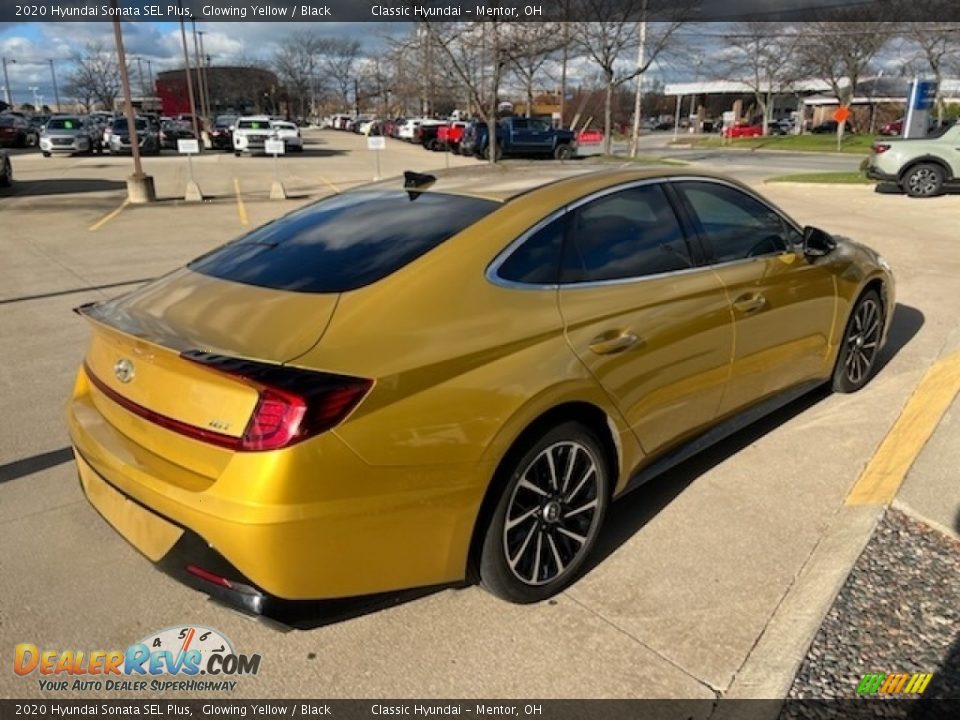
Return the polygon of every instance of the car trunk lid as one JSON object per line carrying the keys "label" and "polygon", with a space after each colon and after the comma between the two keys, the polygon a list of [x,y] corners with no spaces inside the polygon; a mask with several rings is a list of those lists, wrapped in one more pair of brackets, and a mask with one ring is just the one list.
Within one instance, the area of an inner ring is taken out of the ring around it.
{"label": "car trunk lid", "polygon": [[[197,352],[281,364],[303,354],[320,339],[333,313],[339,295],[272,290],[223,280],[182,269],[120,298],[77,308],[95,327],[85,360],[85,369],[91,380],[95,405],[108,422],[136,443],[156,453],[170,457],[171,445],[189,444],[193,452],[175,452],[194,471],[215,478],[219,465],[214,459],[235,448],[259,401],[257,388],[239,377],[224,373],[196,361]],[[208,447],[198,452],[198,440]]]}

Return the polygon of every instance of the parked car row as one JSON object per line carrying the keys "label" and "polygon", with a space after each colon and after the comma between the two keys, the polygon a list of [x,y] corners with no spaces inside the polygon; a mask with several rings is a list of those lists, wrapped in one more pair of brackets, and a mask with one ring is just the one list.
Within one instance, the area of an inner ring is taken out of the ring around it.
{"label": "parked car row", "polygon": [[39,137],[39,130],[31,121],[31,119],[20,113],[7,112],[0,115],[0,146],[7,147],[33,147],[37,145]]}
{"label": "parked car row", "polygon": [[[429,151],[448,151],[456,154],[489,157],[490,141],[487,123],[480,121],[468,121],[456,118],[445,120],[430,118],[395,118],[384,120],[362,117],[335,116],[323,124],[327,127],[369,135],[381,135],[420,145]],[[508,155],[542,156],[560,159],[572,158],[576,153],[577,139],[573,131],[554,127],[547,119],[510,116],[499,119],[496,125],[496,158]]]}

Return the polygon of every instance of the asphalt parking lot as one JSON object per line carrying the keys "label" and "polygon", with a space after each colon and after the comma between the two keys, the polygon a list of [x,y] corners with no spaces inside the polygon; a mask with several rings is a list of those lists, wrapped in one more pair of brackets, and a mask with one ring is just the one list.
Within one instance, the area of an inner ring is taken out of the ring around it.
{"label": "asphalt parking lot", "polygon": [[[194,176],[210,201],[186,204],[181,199],[189,174],[187,160],[171,155],[144,160],[162,201],[147,207],[124,205],[124,178],[130,171],[130,159],[102,156],[43,159],[38,153],[13,155],[16,185],[0,192],[0,381],[4,411],[0,419],[0,648],[28,641],[47,648],[120,649],[161,628],[192,622],[218,628],[243,652],[262,654],[261,673],[238,684],[234,697],[654,697],[783,696],[832,601],[889,501],[880,493],[849,496],[931,367],[955,364],[960,345],[957,236],[960,196],[919,200],[875,193],[870,186],[763,185],[755,162],[724,161],[723,171],[744,177],[799,221],[867,242],[887,257],[899,281],[892,335],[878,376],[858,395],[808,395],[615,504],[590,571],[558,599],[534,606],[508,606],[474,587],[398,596],[374,608],[358,602],[326,608],[338,621],[290,632],[248,619],[163,576],[111,529],[83,499],[69,452],[61,411],[86,346],[87,328],[70,308],[122,292],[313,198],[370,181],[377,170],[361,136],[322,130],[308,135],[306,153],[274,160],[210,153],[194,160]],[[921,453],[896,502],[946,533],[958,532],[960,499],[953,473],[959,440],[934,429],[931,441],[906,434],[906,452]],[[380,176],[476,162],[391,141],[381,157]],[[0,672],[0,696],[44,697],[36,681]],[[924,401],[950,405],[952,382],[930,383]],[[294,199],[269,201],[270,184],[278,176]],[[713,170],[709,158],[693,164]]]}

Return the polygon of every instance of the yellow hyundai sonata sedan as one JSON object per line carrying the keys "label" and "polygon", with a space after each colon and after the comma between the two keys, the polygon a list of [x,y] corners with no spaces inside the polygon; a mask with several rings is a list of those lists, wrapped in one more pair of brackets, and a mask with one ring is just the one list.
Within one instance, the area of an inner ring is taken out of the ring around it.
{"label": "yellow hyundai sonata sedan", "polygon": [[220,598],[267,615],[288,601],[338,598],[475,579],[509,602],[535,602],[555,594],[576,578],[597,539],[609,502],[693,453],[820,384],[854,392],[870,379],[891,320],[895,285],[886,261],[862,245],[798,224],[747,187],[722,177],[656,170],[592,171],[544,167],[485,168],[417,175],[333,195],[286,215],[123,297],[77,308],[92,326],[92,337],[66,412],[82,488],[101,515],[152,562]]}

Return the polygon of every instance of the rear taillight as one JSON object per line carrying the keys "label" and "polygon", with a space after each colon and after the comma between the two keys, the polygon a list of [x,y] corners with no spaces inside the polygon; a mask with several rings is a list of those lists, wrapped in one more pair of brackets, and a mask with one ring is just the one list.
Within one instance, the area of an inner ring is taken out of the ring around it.
{"label": "rear taillight", "polygon": [[873,153],[877,154],[881,154],[887,151],[892,147],[888,144],[882,144],[878,143],[878,144],[873,145],[871,149]]}
{"label": "rear taillight", "polygon": [[259,399],[237,447],[240,451],[257,451],[274,450],[289,446],[330,429],[342,422],[359,403],[372,387],[372,380],[248,361],[197,351],[186,351],[181,357],[242,380],[258,391]]}

